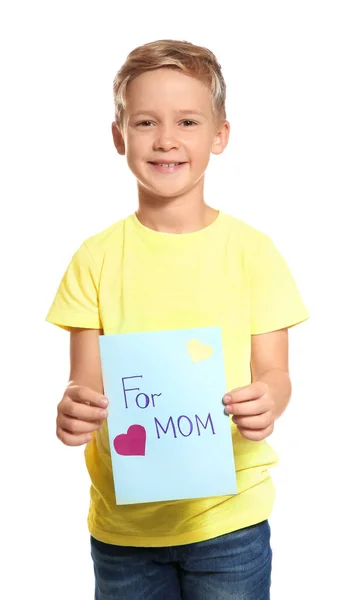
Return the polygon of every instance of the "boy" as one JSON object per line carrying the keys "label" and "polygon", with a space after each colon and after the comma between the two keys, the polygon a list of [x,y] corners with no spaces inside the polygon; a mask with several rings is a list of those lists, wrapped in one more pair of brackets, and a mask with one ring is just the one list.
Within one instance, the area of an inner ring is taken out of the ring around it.
{"label": "boy", "polygon": [[[74,254],[46,320],[70,331],[71,349],[70,381],[58,406],[57,434],[62,443],[73,446],[87,443],[84,456],[92,482],[89,521],[96,585],[95,599],[157,600],[162,599],[211,600],[226,599],[269,600],[272,554],[268,519],[274,502],[274,488],[267,469],[277,463],[277,455],[265,440],[289,402],[291,386],[288,370],[288,328],[309,318],[287,265],[267,235],[238,220],[205,204],[203,196],[205,171],[211,154],[221,154],[227,145],[230,127],[225,114],[225,85],[219,64],[210,50],[185,42],[162,40],[133,49],[114,80],[115,116],[112,131],[117,153],[124,155],[138,182],[138,211],[86,240]],[[115,502],[106,418],[108,401],[103,392],[98,335],[201,327],[221,326],[228,393],[223,396],[224,409],[231,417],[238,492],[235,496],[118,506]]]}

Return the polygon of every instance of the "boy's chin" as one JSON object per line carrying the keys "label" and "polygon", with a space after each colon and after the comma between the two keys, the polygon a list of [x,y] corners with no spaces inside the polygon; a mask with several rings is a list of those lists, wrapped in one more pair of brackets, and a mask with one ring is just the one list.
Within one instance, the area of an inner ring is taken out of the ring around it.
{"label": "boy's chin", "polygon": [[171,182],[166,182],[160,185],[153,185],[149,182],[138,180],[138,186],[142,192],[152,196],[164,198],[173,198],[184,194],[194,187],[195,184],[190,183],[186,185],[178,185],[176,181],[174,184]]}
{"label": "boy's chin", "polygon": [[[187,189],[177,190],[173,191],[169,190],[168,191],[158,190],[151,188],[142,187],[142,199],[144,193],[147,201],[147,199],[151,200],[152,198],[156,200],[165,201],[175,199],[184,195],[188,191]],[[141,201],[141,195],[140,198]]]}

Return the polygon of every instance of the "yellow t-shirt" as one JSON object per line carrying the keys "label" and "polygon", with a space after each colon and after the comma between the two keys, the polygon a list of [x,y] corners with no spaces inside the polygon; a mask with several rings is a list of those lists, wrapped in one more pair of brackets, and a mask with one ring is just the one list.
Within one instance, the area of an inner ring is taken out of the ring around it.
{"label": "yellow t-shirt", "polygon": [[[184,234],[169,234],[154,231],[141,224],[134,213],[85,241],[74,255],[64,275],[46,320],[68,330],[73,327],[102,329],[107,334],[221,326],[225,364],[227,390],[251,384],[251,336],[291,326],[306,320],[309,316],[287,265],[268,236],[245,223],[220,211],[215,221],[203,230]],[[115,500],[107,426],[106,422],[85,447],[85,460],[92,484],[88,523],[91,536],[106,543],[135,546],[170,546],[206,540],[262,521],[269,517],[274,503],[275,491],[268,469],[277,463],[277,455],[266,441],[254,442],[244,438],[232,422],[232,431],[238,490],[238,495],[198,499],[116,506]]]}

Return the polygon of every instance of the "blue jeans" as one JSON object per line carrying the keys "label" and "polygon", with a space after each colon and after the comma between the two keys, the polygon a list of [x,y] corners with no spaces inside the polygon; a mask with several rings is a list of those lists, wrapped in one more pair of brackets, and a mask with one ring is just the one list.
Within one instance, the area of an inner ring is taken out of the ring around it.
{"label": "blue jeans", "polygon": [[91,537],[91,552],[94,565],[95,579],[95,600],[270,600],[272,551],[270,544],[270,527],[267,521],[206,541],[178,546],[155,548],[126,547],[102,543]]}

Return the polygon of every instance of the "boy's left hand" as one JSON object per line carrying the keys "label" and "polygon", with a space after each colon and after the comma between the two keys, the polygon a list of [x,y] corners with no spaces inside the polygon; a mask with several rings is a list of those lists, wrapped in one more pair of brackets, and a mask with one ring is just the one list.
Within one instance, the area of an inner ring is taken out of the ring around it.
{"label": "boy's left hand", "polygon": [[269,385],[261,381],[257,381],[245,387],[235,389],[227,393],[223,398],[226,413],[233,415],[232,420],[237,425],[240,432],[244,437],[250,440],[257,441],[263,440],[273,432],[275,418],[274,413],[275,403]]}

